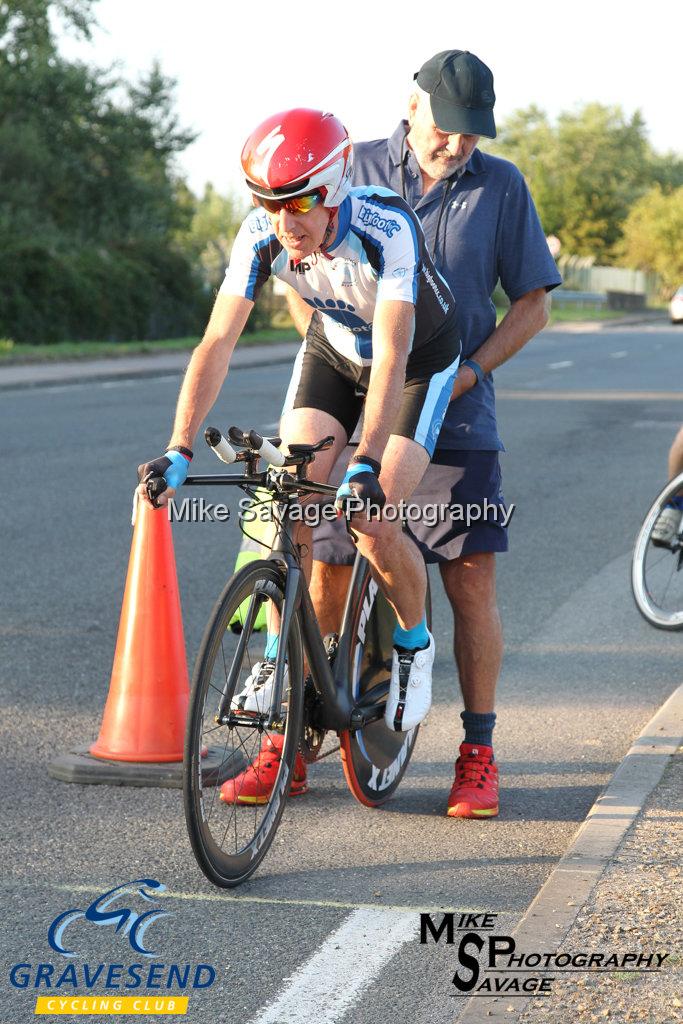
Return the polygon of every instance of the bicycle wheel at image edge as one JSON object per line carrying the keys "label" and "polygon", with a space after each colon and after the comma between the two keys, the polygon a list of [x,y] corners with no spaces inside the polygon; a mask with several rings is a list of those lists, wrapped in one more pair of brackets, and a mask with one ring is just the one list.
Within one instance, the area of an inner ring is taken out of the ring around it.
{"label": "bicycle wheel at image edge", "polygon": [[[293,617],[287,643],[287,674],[284,682],[282,723],[271,729],[264,729],[257,714],[242,712],[231,715],[230,724],[219,724],[215,718],[225,690],[228,710],[263,656],[265,637],[255,629],[259,611],[281,610],[284,593],[284,576],[277,566],[264,560],[250,563],[229,581],[213,609],[199,649],[193,679],[186,732],[183,783],[186,822],[193,851],[201,870],[215,884],[224,888],[238,885],[251,875],[266,855],[281,819],[291,785],[300,733],[303,703],[303,664],[301,630],[297,612]],[[254,785],[255,771],[242,772],[255,761],[257,782],[261,771],[273,783],[268,795]],[[241,628],[237,634],[229,626],[240,608]]]}
{"label": "bicycle wheel at image edge", "polygon": [[[347,783],[354,796],[364,805],[374,807],[381,805],[393,795],[406,770],[416,742],[419,726],[405,733],[390,731],[382,718],[354,732],[345,731],[340,734],[342,764]],[[393,632],[396,622],[395,613],[366,568],[352,627],[353,640],[347,672],[353,700],[373,702],[387,696],[390,680],[393,645]],[[427,624],[431,629],[431,603],[428,581],[426,606]]]}
{"label": "bicycle wheel at image edge", "polygon": [[679,474],[662,490],[649,510],[642,525],[635,542],[631,568],[631,585],[636,604],[643,617],[655,627],[667,630],[683,630],[683,539],[680,528],[677,536],[669,546],[657,546],[652,541],[652,534],[660,513],[668,501],[683,489],[683,474]]}

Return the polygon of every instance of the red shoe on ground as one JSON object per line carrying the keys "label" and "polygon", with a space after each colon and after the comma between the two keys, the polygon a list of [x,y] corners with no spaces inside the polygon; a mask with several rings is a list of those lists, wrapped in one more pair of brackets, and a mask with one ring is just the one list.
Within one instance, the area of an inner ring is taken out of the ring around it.
{"label": "red shoe on ground", "polygon": [[455,780],[448,798],[447,815],[452,817],[471,818],[492,817],[497,815],[499,810],[498,795],[498,769],[493,757],[493,749],[489,746],[464,743],[460,745],[460,755],[455,764]]}
{"label": "red shoe on ground", "polygon": [[[257,805],[266,804],[270,797],[278,772],[284,740],[282,736],[272,735],[264,738],[259,754],[245,770],[233,778],[226,780],[221,787],[220,798],[224,802],[234,804]],[[298,751],[295,760],[293,777],[289,796],[302,795],[308,791],[306,764]]]}

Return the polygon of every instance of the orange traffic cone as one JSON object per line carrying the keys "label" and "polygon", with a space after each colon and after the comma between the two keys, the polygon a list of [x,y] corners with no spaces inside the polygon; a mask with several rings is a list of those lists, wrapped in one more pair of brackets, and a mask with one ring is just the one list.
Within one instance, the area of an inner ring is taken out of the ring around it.
{"label": "orange traffic cone", "polygon": [[56,759],[49,767],[49,774],[64,781],[142,785],[180,786],[184,735],[189,689],[181,611],[170,522],[165,508],[156,510],[140,500],[138,505],[109,692],[98,739],[91,747]]}
{"label": "orange traffic cone", "polygon": [[189,692],[182,618],[170,524],[166,509],[153,509],[142,500],[138,506],[108,698],[98,739],[89,749],[93,756],[114,760],[145,762],[182,761],[185,723]]}

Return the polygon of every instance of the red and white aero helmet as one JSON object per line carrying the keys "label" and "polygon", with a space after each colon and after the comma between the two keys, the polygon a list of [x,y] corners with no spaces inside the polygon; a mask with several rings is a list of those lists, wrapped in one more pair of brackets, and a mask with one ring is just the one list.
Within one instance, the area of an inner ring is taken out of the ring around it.
{"label": "red and white aero helmet", "polygon": [[327,190],[324,200],[325,207],[338,207],[348,194],[351,186],[352,160],[352,143],[344,126],[333,114],[304,108],[295,108],[269,117],[252,132],[242,149],[241,162],[249,189],[257,196],[275,199],[284,199],[321,189]]}

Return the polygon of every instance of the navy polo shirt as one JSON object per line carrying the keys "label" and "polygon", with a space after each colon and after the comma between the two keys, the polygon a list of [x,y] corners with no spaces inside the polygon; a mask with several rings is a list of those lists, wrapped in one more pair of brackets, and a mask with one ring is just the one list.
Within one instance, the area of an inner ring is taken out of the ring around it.
{"label": "navy polo shirt", "polygon": [[[405,197],[420,218],[430,253],[454,294],[465,359],[475,352],[496,327],[496,311],[491,298],[498,279],[511,302],[542,286],[549,290],[562,283],[524,179],[513,163],[475,150],[461,173],[435,185],[423,198],[420,168],[414,155],[405,142],[408,125],[403,120],[390,138],[354,145],[354,184],[383,184]],[[438,449],[465,450],[503,450],[496,423],[493,377],[489,373],[482,381],[450,404],[438,442]]]}

